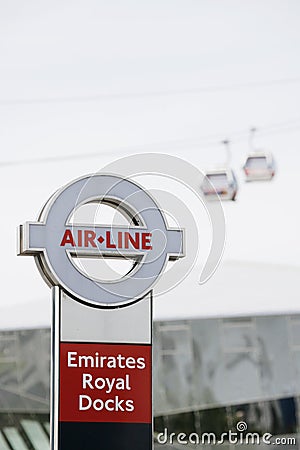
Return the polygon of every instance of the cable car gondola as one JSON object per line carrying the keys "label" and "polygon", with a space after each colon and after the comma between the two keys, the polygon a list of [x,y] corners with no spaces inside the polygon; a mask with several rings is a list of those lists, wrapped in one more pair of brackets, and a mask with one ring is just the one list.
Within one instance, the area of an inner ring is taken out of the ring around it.
{"label": "cable car gondola", "polygon": [[[255,150],[252,149],[252,152],[248,154],[243,169],[246,177],[246,181],[269,181],[274,177],[275,173],[275,163],[273,155],[271,153],[267,153],[263,151]],[[254,127],[250,131],[250,146],[253,147],[252,144],[254,134],[256,130]]]}
{"label": "cable car gondola", "polygon": [[274,177],[275,173],[275,165],[273,156],[270,153],[260,152],[259,151],[249,154],[243,167],[244,172],[246,176],[246,181],[266,181],[270,180]]}
{"label": "cable car gondola", "polygon": [[232,169],[227,168],[221,169],[222,168],[211,170],[206,172],[205,177],[202,184],[202,191],[207,198],[211,200],[216,200],[220,199],[223,201],[230,200],[234,201],[236,198],[238,187],[236,178]]}
{"label": "cable car gondola", "polygon": [[237,180],[233,171],[229,166],[230,159],[231,157],[229,149],[229,141],[223,141],[223,144],[226,146],[227,158],[226,164],[222,167],[216,169],[208,170],[205,175],[201,188],[203,193],[207,199],[211,200],[234,201],[236,198],[238,187]]}

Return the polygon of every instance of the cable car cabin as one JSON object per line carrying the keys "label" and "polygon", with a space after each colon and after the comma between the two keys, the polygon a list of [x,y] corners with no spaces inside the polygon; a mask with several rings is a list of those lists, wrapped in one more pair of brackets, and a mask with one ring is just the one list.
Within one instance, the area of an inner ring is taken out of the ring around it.
{"label": "cable car cabin", "polygon": [[230,169],[219,169],[217,170],[211,170],[207,172],[203,181],[202,186],[202,191],[206,198],[210,200],[216,200],[220,198],[222,200],[230,200],[234,201],[238,190],[237,181],[233,171]]}
{"label": "cable car cabin", "polygon": [[246,181],[267,181],[272,179],[275,174],[275,163],[272,154],[269,154],[256,152],[251,154],[247,157],[246,161],[243,167],[246,177]]}

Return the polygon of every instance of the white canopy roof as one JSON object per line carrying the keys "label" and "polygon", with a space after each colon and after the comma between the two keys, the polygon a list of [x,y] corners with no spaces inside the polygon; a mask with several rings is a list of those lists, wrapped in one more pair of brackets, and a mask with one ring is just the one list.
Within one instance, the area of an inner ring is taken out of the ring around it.
{"label": "white canopy roof", "polygon": [[[197,318],[269,314],[300,313],[300,304],[298,290],[291,287],[297,286],[299,278],[299,269],[290,266],[255,263],[227,262],[223,264],[210,282],[193,290],[185,282],[166,295],[156,298],[154,292],[154,320],[179,320]],[[51,315],[50,289],[48,294],[36,300],[25,302],[12,306],[5,306],[0,309],[0,329],[50,327]]]}

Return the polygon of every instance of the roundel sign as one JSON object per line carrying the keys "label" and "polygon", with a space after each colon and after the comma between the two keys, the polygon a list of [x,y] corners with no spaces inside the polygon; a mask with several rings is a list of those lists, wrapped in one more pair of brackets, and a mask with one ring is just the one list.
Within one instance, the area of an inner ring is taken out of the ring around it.
{"label": "roundel sign", "polygon": [[[48,284],[60,286],[69,294],[79,300],[101,307],[112,307],[123,306],[141,298],[154,286],[169,259],[176,259],[183,256],[183,230],[168,228],[164,215],[150,194],[134,182],[113,175],[97,174],[75,180],[55,193],[44,206],[37,222],[28,222],[20,226],[19,255],[34,255],[37,264]],[[132,270],[118,280],[110,281],[97,280],[81,269],[74,262],[74,257],[105,258],[114,257],[132,259],[134,263]],[[71,222],[71,218],[78,207],[92,202],[100,202],[115,207],[127,217],[131,224],[127,226],[99,225],[92,224],[84,225]]]}

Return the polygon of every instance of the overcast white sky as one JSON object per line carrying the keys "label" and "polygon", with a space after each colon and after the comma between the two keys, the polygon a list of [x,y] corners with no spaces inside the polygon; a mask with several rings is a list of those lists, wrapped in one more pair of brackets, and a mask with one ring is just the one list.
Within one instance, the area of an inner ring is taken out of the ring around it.
{"label": "overcast white sky", "polygon": [[[298,0],[211,0],[95,1],[91,0],[53,1],[47,4],[36,1],[17,1],[0,2],[0,174],[2,193],[2,286],[5,294],[0,301],[3,305],[25,302],[49,295],[48,289],[40,278],[30,258],[16,258],[15,253],[15,229],[18,224],[36,218],[39,209],[52,192],[73,178],[97,170],[106,163],[123,155],[145,151],[160,151],[183,157],[200,168],[224,162],[224,153],[218,141],[226,137],[232,138],[233,165],[237,172],[241,190],[236,203],[225,205],[228,239],[223,261],[253,261],[299,267],[299,222],[300,110],[300,4]],[[257,145],[272,150],[278,163],[278,174],[273,183],[245,184],[240,169],[247,151],[247,129],[254,125],[261,129],[261,136],[257,136]],[[31,159],[94,154],[99,156],[74,159],[30,163]],[[194,286],[191,278],[188,285],[190,295],[201,298],[200,287]],[[244,308],[237,297],[231,311],[238,312]],[[286,288],[287,293],[300,290],[296,284]],[[277,80],[284,80],[280,83],[252,84]],[[276,299],[281,305],[286,305],[286,299]],[[89,97],[91,101],[77,101],[83,97]]]}

